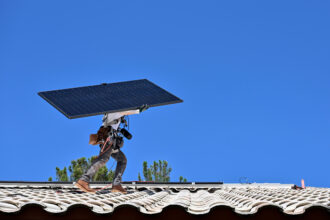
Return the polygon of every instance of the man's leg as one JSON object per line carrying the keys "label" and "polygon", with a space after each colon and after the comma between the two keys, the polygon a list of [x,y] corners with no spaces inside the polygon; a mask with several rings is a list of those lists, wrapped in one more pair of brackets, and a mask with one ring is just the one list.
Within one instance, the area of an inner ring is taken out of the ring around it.
{"label": "man's leg", "polygon": [[115,159],[117,162],[117,164],[114,176],[113,185],[120,185],[122,178],[122,176],[126,168],[127,162],[127,160],[124,154],[120,149],[118,152],[111,154],[111,157]]}
{"label": "man's leg", "polygon": [[107,151],[94,160],[91,166],[83,176],[77,181],[75,185],[83,191],[86,192],[95,192],[95,190],[90,188],[89,185],[89,181],[91,181],[96,172],[102,167],[104,166],[109,159],[112,152],[112,150],[109,150]]}
{"label": "man's leg", "polygon": [[125,156],[122,151],[119,150],[118,152],[112,154],[111,157],[113,157],[117,162],[117,164],[113,181],[112,192],[118,192],[126,194],[127,193],[126,191],[121,185],[122,176],[125,170],[127,162],[127,160]]}
{"label": "man's leg", "polygon": [[87,171],[80,179],[81,180],[88,182],[90,182],[91,181],[93,177],[96,173],[101,167],[105,166],[105,165],[109,159],[111,154],[111,150],[109,150],[107,151],[95,159],[90,167]]}

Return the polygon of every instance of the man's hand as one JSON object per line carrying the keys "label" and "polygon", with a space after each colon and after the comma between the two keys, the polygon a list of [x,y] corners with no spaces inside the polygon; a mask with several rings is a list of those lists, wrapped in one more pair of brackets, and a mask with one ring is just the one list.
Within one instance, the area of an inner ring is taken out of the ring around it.
{"label": "man's hand", "polygon": [[148,109],[150,107],[146,104],[143,104],[139,109],[140,113]]}

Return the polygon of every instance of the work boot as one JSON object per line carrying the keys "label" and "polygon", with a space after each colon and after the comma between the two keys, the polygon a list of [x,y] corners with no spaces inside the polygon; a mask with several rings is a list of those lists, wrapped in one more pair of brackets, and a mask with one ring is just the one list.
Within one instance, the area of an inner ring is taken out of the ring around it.
{"label": "work boot", "polygon": [[120,184],[118,185],[114,185],[112,188],[111,192],[116,193],[114,192],[119,192],[123,194],[127,194],[127,192]]}
{"label": "work boot", "polygon": [[75,184],[75,186],[82,190],[82,191],[91,193],[95,193],[96,191],[96,190],[89,187],[89,183],[85,181],[81,180],[78,180]]}

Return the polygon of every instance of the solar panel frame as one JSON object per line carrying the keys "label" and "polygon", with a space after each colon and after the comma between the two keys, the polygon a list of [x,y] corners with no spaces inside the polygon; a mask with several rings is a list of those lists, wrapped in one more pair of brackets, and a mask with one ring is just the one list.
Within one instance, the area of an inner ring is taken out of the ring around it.
{"label": "solar panel frame", "polygon": [[[146,79],[141,79],[139,80],[134,80],[122,82],[108,83],[96,85],[79,87],[65,89],[57,90],[52,90],[48,91],[38,92],[38,95],[47,101],[51,105],[54,107],[69,119],[73,119],[92,116],[116,112],[138,109],[142,105],[139,105],[123,108],[101,111],[91,113],[75,114],[71,114],[65,111],[63,104],[53,102],[49,96],[49,94],[59,93],[63,95],[65,92],[69,92],[76,89],[76,93],[80,89],[92,89],[97,87],[101,88],[103,86],[107,86],[107,87],[119,85],[120,86],[132,84],[141,82],[142,83],[146,83],[155,88],[161,93],[165,94],[172,99],[171,101],[155,103],[154,104],[144,103],[149,105],[149,107],[154,107],[184,102],[183,100],[157,85],[150,81]],[[104,99],[109,99],[108,94],[105,94]],[[133,90],[133,87],[128,88]],[[64,94],[63,99],[66,98]],[[127,101],[122,99],[121,101]],[[79,105],[79,102],[75,103]]]}

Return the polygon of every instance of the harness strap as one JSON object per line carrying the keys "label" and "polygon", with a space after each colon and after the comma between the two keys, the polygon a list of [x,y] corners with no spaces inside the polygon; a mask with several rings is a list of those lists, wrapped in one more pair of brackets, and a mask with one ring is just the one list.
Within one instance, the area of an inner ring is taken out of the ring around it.
{"label": "harness strap", "polygon": [[[100,153],[98,157],[100,156],[109,150],[113,144],[113,140],[111,143],[110,141],[110,136],[106,139],[105,143],[104,143]],[[109,146],[105,149],[105,147],[108,142],[110,142]]]}

